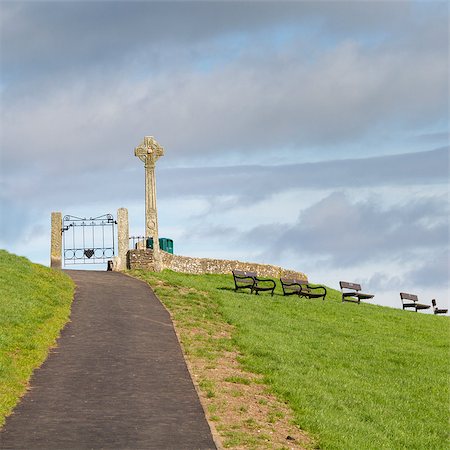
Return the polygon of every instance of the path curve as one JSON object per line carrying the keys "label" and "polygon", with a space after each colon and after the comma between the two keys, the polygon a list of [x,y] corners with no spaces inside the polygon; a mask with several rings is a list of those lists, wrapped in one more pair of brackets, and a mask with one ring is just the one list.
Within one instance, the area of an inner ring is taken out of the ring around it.
{"label": "path curve", "polygon": [[70,321],[63,330],[57,346],[50,354],[43,366],[34,372],[31,382],[31,388],[9,418],[0,434],[0,449],[54,450],[109,449],[153,449],[196,450],[216,448],[202,408],[188,371],[169,315],[150,288],[143,282],[115,272],[77,271],[66,271],[77,285]]}

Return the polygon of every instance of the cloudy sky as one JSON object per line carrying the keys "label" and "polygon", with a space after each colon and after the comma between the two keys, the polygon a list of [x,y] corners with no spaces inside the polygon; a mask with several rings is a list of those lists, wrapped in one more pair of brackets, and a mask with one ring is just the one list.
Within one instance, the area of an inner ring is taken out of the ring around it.
{"label": "cloudy sky", "polygon": [[399,291],[416,293],[424,302],[436,297],[440,306],[448,305],[449,252],[449,40],[449,8],[447,2],[383,1],[279,2],[84,2],[0,1],[1,179],[0,183],[1,247],[48,265],[50,211],[87,217],[116,212],[119,207],[129,208],[131,235],[144,233],[144,169],[132,152],[145,135],[153,135],[167,152],[157,165],[157,180],[160,235],[174,239],[177,254],[270,263],[306,272],[311,280],[338,287],[339,279],[358,282],[376,294],[377,303],[399,307]]}

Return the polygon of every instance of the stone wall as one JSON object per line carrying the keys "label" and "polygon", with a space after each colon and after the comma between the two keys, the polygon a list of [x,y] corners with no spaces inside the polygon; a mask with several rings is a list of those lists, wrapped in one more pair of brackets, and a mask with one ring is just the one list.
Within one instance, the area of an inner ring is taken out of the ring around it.
{"label": "stone wall", "polygon": [[[195,274],[230,274],[232,270],[240,270],[256,272],[260,277],[267,277],[274,278],[287,277],[307,279],[307,277],[304,273],[285,269],[281,267],[272,265],[254,263],[242,262],[235,260],[227,260],[204,258],[198,258],[175,255],[162,251],[160,251],[163,268],[172,270],[176,272]],[[152,250],[130,250],[128,253],[129,268],[134,269],[155,270],[153,263]]]}
{"label": "stone wall", "polygon": [[132,270],[135,269],[141,269],[146,270],[155,271],[153,255],[153,251],[145,249],[139,249],[135,250],[129,250],[127,254],[127,268]]}

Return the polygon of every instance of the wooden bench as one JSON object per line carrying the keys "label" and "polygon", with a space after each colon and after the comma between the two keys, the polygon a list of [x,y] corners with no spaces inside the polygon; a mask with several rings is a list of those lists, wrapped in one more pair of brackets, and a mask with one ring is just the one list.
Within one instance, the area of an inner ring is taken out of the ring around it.
{"label": "wooden bench", "polygon": [[284,296],[293,295],[298,295],[299,297],[314,298],[320,298],[325,299],[327,292],[325,286],[313,286],[308,284],[307,280],[301,279],[279,278],[282,286]]}
{"label": "wooden bench", "polygon": [[434,314],[447,314],[448,310],[449,309],[441,309],[437,308],[436,300],[434,299],[432,299],[432,304],[434,312]]}
{"label": "wooden bench", "polygon": [[267,279],[259,278],[255,272],[249,272],[237,270],[232,271],[235,284],[235,290],[249,288],[251,293],[255,292],[257,294],[262,291],[271,291],[271,295],[273,296],[276,285],[275,281],[271,279]]}
{"label": "wooden bench", "polygon": [[351,302],[357,303],[359,304],[361,300],[372,299],[374,295],[360,292],[361,290],[361,285],[356,283],[340,281],[340,286],[342,294],[342,302],[346,301]]}
{"label": "wooden bench", "polygon": [[418,296],[416,295],[402,292],[401,291],[400,296],[402,303],[402,307],[404,311],[407,308],[411,308],[415,310],[417,312],[418,310],[429,309],[431,305],[427,305],[419,303],[418,302]]}
{"label": "wooden bench", "polygon": [[244,289],[248,288],[252,293],[255,282],[256,273],[252,272],[247,272],[238,270],[232,270],[235,286],[235,292],[239,289]]}

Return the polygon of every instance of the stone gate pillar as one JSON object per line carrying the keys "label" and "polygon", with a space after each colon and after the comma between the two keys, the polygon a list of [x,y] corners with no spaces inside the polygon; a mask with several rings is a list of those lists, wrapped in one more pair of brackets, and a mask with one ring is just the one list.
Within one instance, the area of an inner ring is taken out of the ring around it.
{"label": "stone gate pillar", "polygon": [[50,267],[56,269],[62,269],[62,212],[51,212],[51,246],[50,263]]}
{"label": "stone gate pillar", "polygon": [[129,249],[129,229],[128,210],[125,208],[119,208],[117,211],[117,220],[118,242],[118,255],[116,260],[116,264],[113,270],[121,271],[127,269],[126,263],[127,257],[127,253]]}

